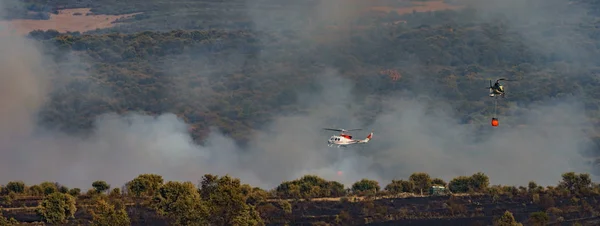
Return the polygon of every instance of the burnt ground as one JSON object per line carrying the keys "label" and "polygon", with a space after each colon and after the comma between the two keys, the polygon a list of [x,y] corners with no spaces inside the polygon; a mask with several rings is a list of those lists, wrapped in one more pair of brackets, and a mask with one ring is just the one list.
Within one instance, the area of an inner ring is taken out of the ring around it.
{"label": "burnt ground", "polygon": [[[596,217],[600,196],[589,196],[575,202],[571,197],[553,197],[549,200],[543,200],[534,204],[531,196],[513,197],[505,196],[497,198],[495,202],[489,194],[484,196],[444,197],[420,197],[376,200],[360,202],[301,202],[293,203],[292,213],[285,217],[279,217],[273,220],[269,219],[269,225],[281,225],[286,221],[294,225],[312,225],[322,223],[335,224],[337,216],[337,224],[348,225],[459,225],[491,225],[496,218],[500,216],[507,210],[513,213],[516,220],[526,225],[530,214],[539,211],[546,211],[550,217],[551,225],[571,225],[576,222],[586,225],[600,225],[600,217]],[[286,215],[280,212],[269,214],[275,216]],[[267,211],[262,210],[263,217],[267,218]],[[342,211],[348,213],[347,218],[343,217]]]}
{"label": "burnt ground", "polygon": [[[426,225],[491,225],[494,219],[500,216],[507,210],[513,213],[517,221],[526,225],[530,214],[539,211],[545,211],[550,217],[550,225],[571,225],[576,222],[585,225],[600,225],[600,219],[598,215],[600,195],[591,195],[578,200],[571,197],[551,197],[533,203],[531,195],[516,196],[512,197],[506,196],[498,197],[494,200],[489,194],[480,196],[453,196],[372,199],[359,202],[352,202],[347,200],[337,201],[295,201],[289,202],[292,208],[291,213],[286,213],[281,207],[281,202],[267,202],[256,206],[267,225],[282,225],[286,223],[290,225]],[[3,213],[4,217],[13,217],[21,222],[33,223],[41,220],[36,214],[34,208],[40,199],[15,200],[10,206],[4,206]],[[154,211],[141,205],[129,205],[127,209],[133,225],[168,225],[167,219],[156,215]],[[76,220],[72,220],[69,225],[87,224],[91,217],[85,206],[78,206]]]}

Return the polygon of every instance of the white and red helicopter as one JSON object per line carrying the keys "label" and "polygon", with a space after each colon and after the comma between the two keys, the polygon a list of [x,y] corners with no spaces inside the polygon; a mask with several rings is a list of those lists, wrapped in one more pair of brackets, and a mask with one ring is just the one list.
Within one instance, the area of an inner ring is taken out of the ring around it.
{"label": "white and red helicopter", "polygon": [[356,140],[352,139],[352,135],[351,135],[346,132],[351,131],[360,130],[362,129],[353,129],[349,130],[341,129],[323,128],[325,129],[323,130],[336,131],[340,132],[340,134],[331,136],[329,140],[326,142],[328,142],[328,146],[331,147],[337,146],[338,148],[342,147],[346,147],[347,145],[368,143],[371,139],[373,135],[372,131],[365,139],[361,140]]}

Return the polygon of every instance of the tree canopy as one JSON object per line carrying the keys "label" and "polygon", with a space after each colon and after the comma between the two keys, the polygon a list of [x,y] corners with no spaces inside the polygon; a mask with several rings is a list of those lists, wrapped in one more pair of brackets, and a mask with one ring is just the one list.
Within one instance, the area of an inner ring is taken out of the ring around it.
{"label": "tree canopy", "polygon": [[[145,208],[170,223],[180,225],[263,225],[275,223],[289,223],[313,211],[328,211],[308,206],[310,202],[337,202],[336,206],[327,208],[342,208],[327,222],[339,224],[364,221],[364,216],[370,216],[378,222],[389,220],[388,213],[399,219],[429,218],[435,215],[420,215],[417,208],[408,216],[403,202],[412,203],[414,199],[401,200],[405,197],[417,196],[425,199],[432,198],[429,205],[439,205],[440,196],[446,212],[433,208],[436,217],[453,218],[461,214],[481,214],[481,204],[474,201],[478,199],[490,203],[485,205],[503,206],[498,202],[517,203],[513,208],[502,215],[492,214],[496,225],[521,225],[517,221],[521,221],[541,225],[570,217],[578,219],[595,214],[595,207],[590,205],[600,198],[600,185],[587,180],[588,174],[571,172],[563,173],[563,179],[556,186],[540,187],[533,180],[525,187],[520,187],[497,185],[489,186],[489,178],[481,172],[476,173],[469,177],[462,176],[452,179],[448,186],[452,193],[431,193],[423,191],[414,184],[434,186],[429,173],[417,172],[405,179],[390,181],[382,191],[379,182],[365,178],[355,182],[347,187],[337,181],[329,181],[314,175],[307,175],[292,181],[285,181],[270,191],[242,183],[240,179],[226,175],[222,176],[205,174],[196,185],[188,181],[164,181],[161,175],[153,174],[142,174],[128,182],[123,187],[127,191],[98,192],[96,187],[111,187],[105,182],[94,181],[89,192],[85,194],[74,193],[80,188],[66,188],[47,194],[41,193],[38,189],[44,185],[28,185],[24,183],[8,182],[12,186],[18,185],[19,193],[4,193],[1,197],[5,200],[0,205],[18,209],[16,201],[40,197],[36,212],[40,220],[52,224],[73,223],[95,225],[129,225],[143,223],[139,221],[140,215],[131,215]],[[535,205],[532,212],[518,213],[521,217],[517,220],[511,211],[522,211],[522,205]],[[17,223],[20,217],[0,217],[0,223],[7,225]],[[392,205],[401,205],[394,210],[387,209],[384,202],[388,198]],[[581,214],[576,215],[564,213],[574,211]],[[472,210],[467,206],[472,204],[476,207]],[[85,213],[75,214],[82,208]],[[51,182],[42,182],[48,186]],[[89,214],[88,218],[80,214]],[[10,187],[5,185],[3,189]],[[520,204],[526,202],[531,204]]]}

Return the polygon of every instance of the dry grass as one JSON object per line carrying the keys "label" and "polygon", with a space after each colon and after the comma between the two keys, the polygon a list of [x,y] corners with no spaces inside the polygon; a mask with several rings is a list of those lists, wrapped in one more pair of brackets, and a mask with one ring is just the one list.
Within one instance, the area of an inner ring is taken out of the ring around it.
{"label": "dry grass", "polygon": [[58,14],[51,14],[49,20],[42,20],[20,19],[5,21],[0,21],[0,26],[9,28],[12,31],[18,34],[25,35],[34,30],[46,30],[53,29],[62,32],[77,32],[75,31],[83,32],[98,29],[109,28],[115,25],[116,20],[133,16],[140,13],[138,13],[119,15],[85,15],[90,12],[90,8],[79,8],[77,9],[68,9],[60,10]]}
{"label": "dry grass", "polygon": [[437,1],[430,1],[422,2],[410,1],[414,6],[410,7],[392,8],[393,7],[381,6],[371,7],[371,10],[376,11],[386,12],[395,11],[399,14],[403,14],[412,13],[413,11],[420,12],[434,11],[459,9],[463,6],[458,6],[446,4],[443,0],[439,0]]}
{"label": "dry grass", "polygon": [[[372,4],[368,8],[364,8],[360,13],[367,14],[383,14],[395,11],[399,14],[408,14],[414,11],[419,12],[450,10],[462,9],[465,6],[459,5],[451,5],[447,4],[442,0],[425,1],[423,2],[419,1],[403,0],[413,6],[399,7],[395,7],[385,6],[386,2]],[[358,26],[356,25],[346,26],[328,25],[326,29],[315,35],[318,41],[324,43],[335,43],[340,42],[341,37],[351,37],[355,32],[368,28],[365,26]],[[406,23],[406,21],[396,21],[386,24],[389,25],[398,25],[396,24]],[[377,5],[379,6],[372,6]]]}
{"label": "dry grass", "polygon": [[[359,202],[364,200],[368,198],[367,196],[349,196],[345,197],[325,198],[313,198],[309,200],[312,202],[338,202],[342,200],[342,198],[346,198],[351,202]],[[385,199],[406,198],[413,198],[417,197],[424,198],[431,197],[428,195],[421,195],[410,193],[399,193],[401,194],[391,195],[385,195],[373,196],[370,198],[379,199]],[[484,194],[482,194],[452,194],[452,196],[480,196]],[[286,201],[291,202],[295,200],[293,199],[269,199],[266,201]],[[305,199],[301,199],[299,200],[303,200]]]}
{"label": "dry grass", "polygon": [[[75,31],[83,32],[98,29],[109,28],[114,26],[116,20],[133,16],[140,13],[117,15],[85,15],[90,12],[90,8],[79,8],[77,9],[68,9],[60,10],[58,14],[51,14],[49,20],[41,20],[21,19],[6,21],[0,21],[0,26],[9,28],[9,30],[21,35],[25,35],[34,30],[44,30],[53,29],[60,32]],[[400,7],[378,6],[371,7],[366,11],[372,11],[386,13],[391,11],[395,11],[400,14],[412,13],[414,11],[420,12],[444,10],[461,8],[461,6],[449,5],[443,2],[443,0],[429,1],[423,2],[409,1],[414,6],[408,7]],[[353,27],[353,29],[361,29],[358,27]]]}

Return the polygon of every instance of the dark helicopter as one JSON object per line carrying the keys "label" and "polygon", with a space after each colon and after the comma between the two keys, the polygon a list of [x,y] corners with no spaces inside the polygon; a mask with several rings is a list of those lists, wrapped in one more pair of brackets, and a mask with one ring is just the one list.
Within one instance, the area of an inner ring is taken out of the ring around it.
{"label": "dark helicopter", "polygon": [[502,97],[503,99],[505,96],[505,91],[503,85],[499,82],[502,81],[511,81],[504,78],[501,78],[497,80],[496,81],[492,86],[492,82],[490,79],[490,86],[486,88],[489,88],[489,95],[490,97],[494,97],[498,95]]}
{"label": "dark helicopter", "polygon": [[[502,81],[513,81],[515,80],[510,80],[503,78],[499,78],[492,86],[492,82],[490,79],[490,86],[486,88],[489,88],[489,95],[490,97],[494,97],[501,96],[503,99],[505,96],[505,91],[504,86],[499,82]],[[494,117],[493,117],[491,122],[492,126],[497,127],[499,124],[498,118],[496,118],[497,104],[497,99],[494,99]]]}

